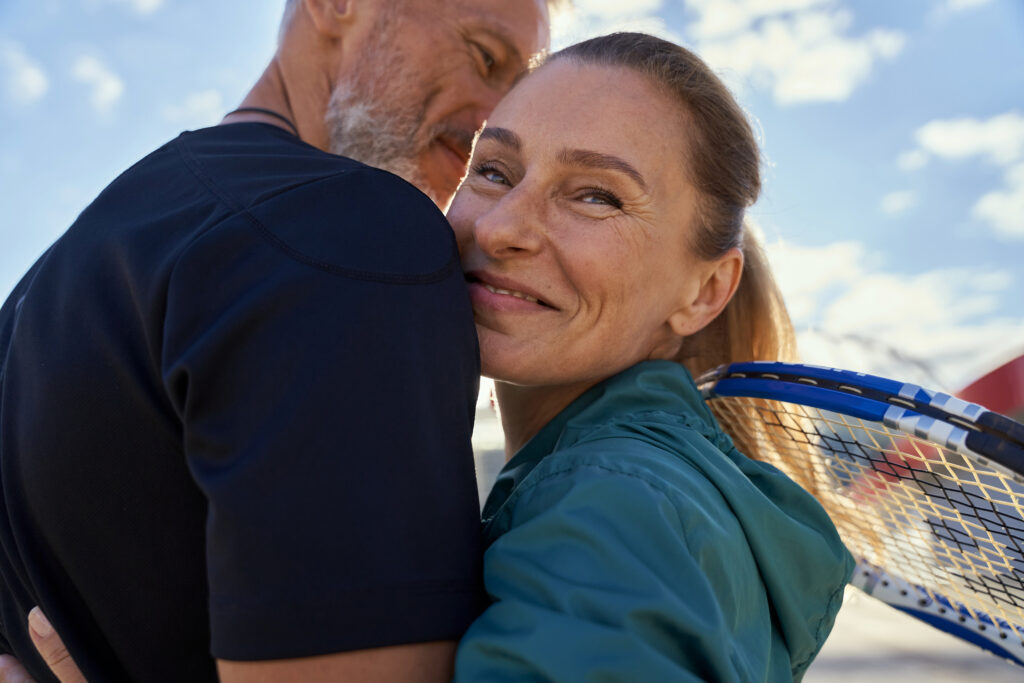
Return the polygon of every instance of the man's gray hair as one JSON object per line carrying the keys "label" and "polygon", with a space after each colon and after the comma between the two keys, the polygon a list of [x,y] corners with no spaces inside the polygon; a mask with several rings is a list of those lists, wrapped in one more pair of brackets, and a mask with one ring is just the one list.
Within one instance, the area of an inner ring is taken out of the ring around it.
{"label": "man's gray hair", "polygon": [[[294,16],[301,0],[286,0],[284,11],[280,25],[280,33],[284,31]],[[571,7],[573,0],[546,0],[549,11],[554,11]]]}

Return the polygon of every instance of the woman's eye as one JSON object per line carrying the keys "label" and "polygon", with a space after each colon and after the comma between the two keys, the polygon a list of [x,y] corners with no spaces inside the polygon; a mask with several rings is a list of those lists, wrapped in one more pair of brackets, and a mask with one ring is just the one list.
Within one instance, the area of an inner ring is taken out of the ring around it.
{"label": "woman's eye", "polygon": [[598,205],[606,205],[618,209],[622,209],[622,202],[617,196],[610,192],[605,190],[590,188],[581,193],[579,198],[583,203]]}
{"label": "woman's eye", "polygon": [[481,164],[474,168],[474,172],[488,181],[494,183],[508,185],[510,184],[507,178],[500,170],[493,166],[486,164]]}

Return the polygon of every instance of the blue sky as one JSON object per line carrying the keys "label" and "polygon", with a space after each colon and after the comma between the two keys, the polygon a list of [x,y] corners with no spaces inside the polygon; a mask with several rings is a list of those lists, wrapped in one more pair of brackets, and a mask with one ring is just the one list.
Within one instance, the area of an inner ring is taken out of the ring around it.
{"label": "blue sky", "polygon": [[[927,381],[951,390],[1024,348],[1024,0],[576,0],[574,10],[556,20],[555,45],[620,27],[647,30],[678,40],[702,54],[727,80],[761,130],[766,161],[764,194],[754,212],[810,360],[891,374],[912,374],[915,368],[897,357],[919,359],[929,366]],[[282,0],[4,0],[0,5],[0,293],[5,294],[39,254],[119,171],[181,130],[212,124],[237,103],[271,57]]]}

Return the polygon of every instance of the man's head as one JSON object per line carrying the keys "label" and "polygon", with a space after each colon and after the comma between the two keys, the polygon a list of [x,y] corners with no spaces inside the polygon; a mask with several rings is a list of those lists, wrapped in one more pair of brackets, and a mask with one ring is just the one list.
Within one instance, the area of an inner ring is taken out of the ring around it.
{"label": "man's head", "polygon": [[[442,207],[446,206],[465,171],[473,135],[534,54],[546,48],[548,33],[547,0],[289,0],[281,33],[280,60],[291,105],[306,138],[325,149],[401,175],[427,193]],[[297,97],[315,100],[296,102]]]}

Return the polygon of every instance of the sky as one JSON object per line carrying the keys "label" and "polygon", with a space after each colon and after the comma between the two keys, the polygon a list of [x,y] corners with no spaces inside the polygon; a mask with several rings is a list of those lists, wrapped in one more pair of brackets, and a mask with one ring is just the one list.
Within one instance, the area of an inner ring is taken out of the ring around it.
{"label": "sky", "polygon": [[[810,362],[874,372],[953,391],[1024,349],[1024,0],[575,0],[573,9],[554,18],[554,47],[613,30],[645,30],[674,40],[701,54],[732,88],[760,132],[765,165],[763,196],[752,212],[797,328],[802,352]],[[0,0],[0,298],[4,297],[33,262],[107,183],[132,163],[179,132],[214,124],[239,102],[273,54],[282,0]]]}

